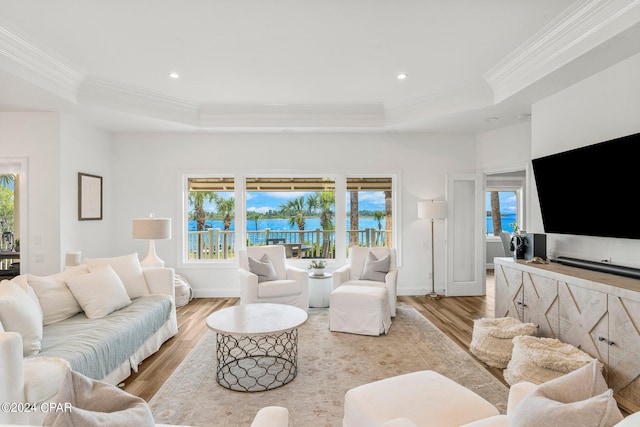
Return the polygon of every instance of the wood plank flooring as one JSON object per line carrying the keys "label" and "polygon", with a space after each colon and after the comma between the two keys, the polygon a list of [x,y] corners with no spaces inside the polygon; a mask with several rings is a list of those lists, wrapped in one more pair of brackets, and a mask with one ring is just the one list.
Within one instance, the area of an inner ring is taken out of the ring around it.
{"label": "wood plank flooring", "polygon": [[[166,342],[159,351],[144,361],[141,365],[138,373],[131,375],[124,383],[124,390],[149,401],[164,383],[175,369],[190,352],[207,330],[205,320],[208,315],[217,310],[237,304],[238,298],[200,298],[192,300],[188,305],[179,308],[177,312],[179,331],[177,335]],[[397,299],[412,306],[467,352],[470,344],[473,327],[473,320],[484,317],[493,317],[494,299],[494,277],[492,271],[487,271],[487,295],[480,297],[450,297],[435,299],[419,296],[402,296]],[[503,381],[501,370],[483,365],[497,378]]]}

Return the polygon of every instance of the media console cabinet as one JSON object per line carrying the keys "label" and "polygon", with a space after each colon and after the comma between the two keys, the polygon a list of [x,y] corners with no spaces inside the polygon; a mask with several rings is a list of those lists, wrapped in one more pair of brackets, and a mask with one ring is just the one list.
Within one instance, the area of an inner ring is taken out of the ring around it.
{"label": "media console cabinet", "polygon": [[603,362],[608,385],[614,390],[618,402],[626,411],[633,412],[640,410],[640,280],[556,263],[536,264],[510,258],[495,258],[495,317],[511,317],[538,325],[538,336],[555,338],[575,346]]}

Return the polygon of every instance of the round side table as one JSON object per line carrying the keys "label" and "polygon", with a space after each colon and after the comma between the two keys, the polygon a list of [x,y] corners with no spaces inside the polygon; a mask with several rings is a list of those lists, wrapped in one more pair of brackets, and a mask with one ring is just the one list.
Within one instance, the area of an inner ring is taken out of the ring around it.
{"label": "round side table", "polygon": [[320,308],[327,308],[330,304],[330,295],[333,286],[332,279],[332,274],[328,273],[324,273],[321,275],[317,275],[309,274],[309,306],[313,308],[319,307]]}

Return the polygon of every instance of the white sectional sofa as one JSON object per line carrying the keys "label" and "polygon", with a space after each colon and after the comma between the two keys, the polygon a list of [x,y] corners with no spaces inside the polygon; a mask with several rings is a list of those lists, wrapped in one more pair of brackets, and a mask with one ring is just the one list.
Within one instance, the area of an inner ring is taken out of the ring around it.
{"label": "white sectional sofa", "polygon": [[[0,369],[0,402],[46,402],[56,394],[59,384],[58,372],[66,372],[68,366],[90,378],[113,384],[117,384],[136,371],[140,362],[158,350],[163,343],[178,332],[174,298],[174,270],[170,268],[141,268],[136,254],[119,257],[86,260],[85,264],[48,277],[25,275],[0,283],[0,342],[2,351]],[[0,410],[0,424],[14,422],[12,414]],[[35,421],[22,416],[17,421],[26,423]]]}

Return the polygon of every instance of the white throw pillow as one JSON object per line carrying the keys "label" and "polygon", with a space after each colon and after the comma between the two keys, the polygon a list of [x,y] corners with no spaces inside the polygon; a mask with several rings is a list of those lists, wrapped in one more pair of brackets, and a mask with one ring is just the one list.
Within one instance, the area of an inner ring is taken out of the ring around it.
{"label": "white throw pillow", "polygon": [[111,266],[107,265],[101,269],[97,269],[87,274],[72,276],[67,279],[67,284],[73,295],[83,309],[87,318],[94,319],[103,317],[114,311],[130,304],[131,302],[124,285],[119,277]]}
{"label": "white throw pillow", "polygon": [[91,272],[101,269],[106,265],[110,265],[115,271],[122,281],[127,291],[129,298],[133,299],[144,296],[149,295],[149,291],[137,253],[133,254],[108,258],[102,258],[86,259],[85,261],[88,267]]}
{"label": "white throw pillow", "polygon": [[39,300],[43,313],[43,324],[48,325],[69,318],[82,311],[82,309],[67,286],[66,281],[68,278],[76,275],[89,273],[88,269],[85,265],[84,269],[75,269],[49,276],[42,277],[29,274],[27,276],[28,283],[33,289]]}
{"label": "white throw pillow", "polygon": [[43,316],[42,311],[37,301],[37,297],[32,289],[27,285],[26,290],[13,281],[3,280],[0,284],[0,322],[2,323],[4,330],[11,332],[18,332],[22,336],[23,348],[23,355],[28,356],[36,354],[40,351],[43,332]]}
{"label": "white throw pillow", "polygon": [[509,417],[509,427],[531,427],[556,425],[566,427],[611,427],[623,419],[613,395],[613,391],[609,389],[601,372],[598,362],[595,358],[592,362],[574,371],[539,385],[526,396],[522,400]]}

